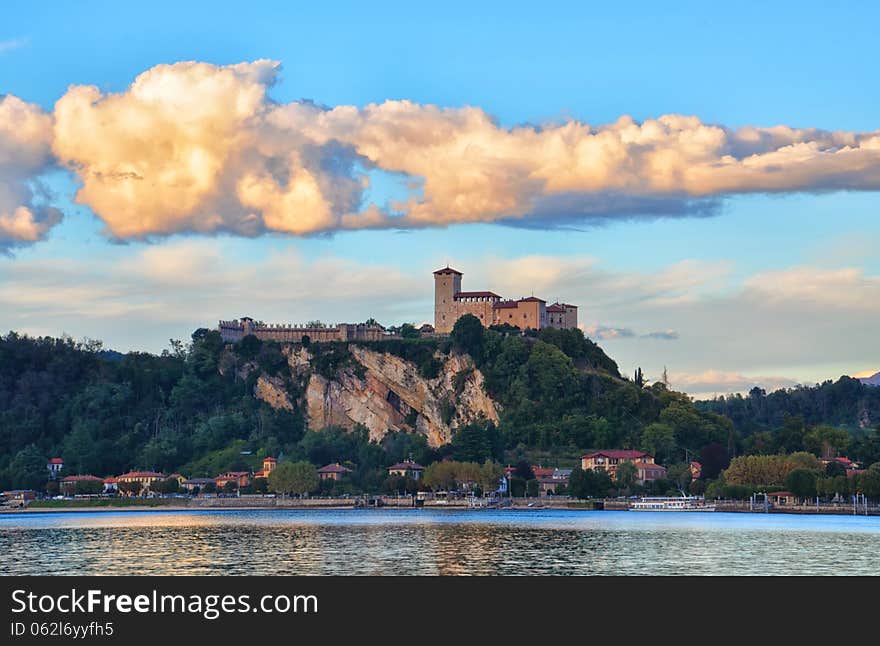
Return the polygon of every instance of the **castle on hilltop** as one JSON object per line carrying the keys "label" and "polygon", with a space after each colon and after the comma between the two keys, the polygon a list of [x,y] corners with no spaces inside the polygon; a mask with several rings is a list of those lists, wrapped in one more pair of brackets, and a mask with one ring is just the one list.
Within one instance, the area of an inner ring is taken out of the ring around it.
{"label": "castle on hilltop", "polygon": [[449,334],[458,318],[466,314],[472,314],[480,320],[484,327],[507,324],[517,327],[523,330],[550,327],[568,329],[577,327],[577,306],[565,303],[554,303],[548,306],[544,300],[533,296],[516,300],[506,300],[496,293],[489,291],[463,292],[461,286],[463,273],[448,267],[434,271],[435,291],[434,324],[435,332],[439,334]]}
{"label": "castle on hilltop", "polygon": [[[419,329],[422,335],[449,334],[458,318],[466,314],[472,314],[480,320],[484,327],[507,324],[524,330],[550,327],[568,329],[577,327],[577,306],[565,303],[548,304],[543,300],[534,296],[508,301],[491,291],[466,292],[461,291],[462,273],[447,266],[434,272],[435,289],[434,326],[426,325]],[[361,324],[341,323],[334,326],[291,324],[266,324],[247,317],[239,319],[219,321],[218,329],[224,342],[237,342],[249,335],[268,341],[302,343],[305,338],[314,342],[345,341],[374,341],[397,336],[393,329],[388,331],[374,322]]]}

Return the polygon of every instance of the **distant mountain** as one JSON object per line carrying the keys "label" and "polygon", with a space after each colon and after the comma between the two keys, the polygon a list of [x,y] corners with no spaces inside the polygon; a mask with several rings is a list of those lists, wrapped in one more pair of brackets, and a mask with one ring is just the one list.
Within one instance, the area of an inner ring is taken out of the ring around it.
{"label": "distant mountain", "polygon": [[880,386],[880,372],[876,372],[873,376],[861,378],[858,380],[865,384],[875,386]]}

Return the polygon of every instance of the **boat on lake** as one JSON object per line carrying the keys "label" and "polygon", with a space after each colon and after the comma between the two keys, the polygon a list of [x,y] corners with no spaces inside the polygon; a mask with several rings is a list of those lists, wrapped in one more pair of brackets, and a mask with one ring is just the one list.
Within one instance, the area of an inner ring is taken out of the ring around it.
{"label": "boat on lake", "polygon": [[715,511],[715,507],[714,503],[707,503],[703,497],[693,496],[678,496],[676,497],[643,497],[631,504],[630,509],[636,511]]}

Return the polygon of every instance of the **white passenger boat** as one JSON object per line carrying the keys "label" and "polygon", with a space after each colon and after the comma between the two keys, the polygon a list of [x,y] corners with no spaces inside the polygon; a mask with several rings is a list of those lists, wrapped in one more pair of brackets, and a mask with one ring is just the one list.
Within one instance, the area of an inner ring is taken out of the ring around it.
{"label": "white passenger boat", "polygon": [[691,496],[682,496],[678,497],[643,497],[639,500],[631,504],[630,509],[636,511],[715,511],[715,505],[712,503],[707,503],[703,497]]}

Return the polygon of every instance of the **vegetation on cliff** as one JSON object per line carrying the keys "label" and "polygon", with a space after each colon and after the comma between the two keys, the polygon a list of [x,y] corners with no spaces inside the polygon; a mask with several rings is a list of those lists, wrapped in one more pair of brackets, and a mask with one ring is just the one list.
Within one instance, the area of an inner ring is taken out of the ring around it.
{"label": "vegetation on cliff", "polygon": [[[596,448],[634,448],[648,451],[670,468],[670,484],[688,459],[702,462],[704,478],[717,479],[735,455],[809,451],[816,455],[842,451],[867,465],[880,460],[880,434],[871,428],[834,426],[867,417],[876,421],[875,388],[843,380],[816,389],[696,403],[659,383],[644,385],[622,377],[615,362],[578,330],[547,329],[522,335],[508,328],[483,329],[475,318],[461,317],[450,337],[442,339],[398,339],[361,344],[411,363],[424,380],[436,378],[450,354],[469,353],[476,365],[455,376],[442,414],[453,419],[463,385],[477,369],[484,377],[483,389],[499,406],[499,424],[477,421],[457,427],[450,444],[432,449],[418,433],[391,432],[379,442],[370,441],[366,428],[307,430],[303,395],[309,372],[331,379],[341,370],[363,371],[347,343],[310,343],[308,364],[299,373],[284,346],[250,337],[235,345],[224,345],[217,331],[197,330],[188,344],[174,342],[162,355],[105,352],[99,343],[8,335],[0,338],[0,487],[42,488],[46,479],[46,459],[61,455],[68,473],[111,475],[138,468],[181,472],[193,477],[213,476],[225,470],[257,470],[262,456],[273,455],[318,466],[337,461],[354,470],[348,484],[323,483],[325,489],[377,490],[389,487],[386,467],[407,457],[427,465],[444,459],[476,464],[544,460],[548,466],[575,466],[579,453]],[[253,395],[260,376],[280,385],[291,408],[273,408]],[[587,480],[580,487],[602,489],[606,484]]]}

